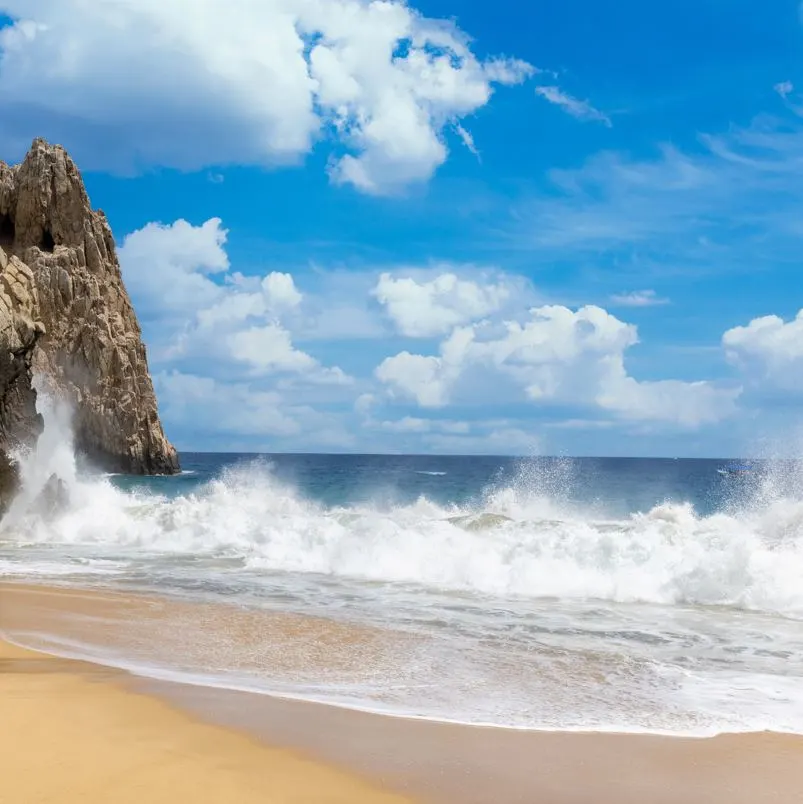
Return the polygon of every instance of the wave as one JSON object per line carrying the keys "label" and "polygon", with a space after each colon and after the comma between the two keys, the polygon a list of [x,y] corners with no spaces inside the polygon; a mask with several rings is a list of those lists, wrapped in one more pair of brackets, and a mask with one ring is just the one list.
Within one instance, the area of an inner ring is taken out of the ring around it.
{"label": "wave", "polygon": [[[445,507],[422,497],[412,504],[383,509],[377,506],[327,507],[304,498],[295,488],[279,481],[264,461],[230,468],[194,492],[171,498],[143,491],[123,492],[106,477],[82,475],[76,468],[71,439],[57,436],[69,431],[69,415],[44,398],[45,433],[34,453],[20,457],[23,490],[2,522],[0,537],[31,545],[82,545],[147,553],[234,557],[249,571],[311,573],[386,583],[402,583],[484,595],[731,606],[803,618],[803,501],[787,494],[798,484],[766,476],[759,487],[729,511],[701,517],[690,503],[668,503],[623,518],[607,519],[567,507],[559,497],[568,484],[568,467],[558,465],[547,478],[522,477],[521,482],[488,491],[475,506]],[[42,499],[54,476],[60,479],[63,500]]]}
{"label": "wave", "polygon": [[370,506],[326,507],[303,498],[295,489],[279,482],[264,462],[228,469],[196,492],[171,499],[141,492],[125,493],[104,478],[75,478],[69,490],[69,504],[60,512],[18,511],[2,530],[18,543],[102,546],[150,553],[238,557],[246,570],[331,575],[377,582],[411,584],[479,594],[539,598],[591,598],[623,602],[724,605],[803,617],[803,502],[786,498],[772,500],[754,510],[700,517],[690,504],[663,504],[623,519],[603,520],[565,512],[551,498],[528,498],[515,488],[497,490],[472,509],[445,508],[423,497],[413,504],[384,510]]}

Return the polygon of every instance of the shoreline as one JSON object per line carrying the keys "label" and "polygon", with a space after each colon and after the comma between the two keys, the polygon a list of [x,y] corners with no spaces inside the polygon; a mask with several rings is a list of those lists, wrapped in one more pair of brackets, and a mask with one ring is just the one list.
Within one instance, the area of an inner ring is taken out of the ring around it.
{"label": "shoreline", "polygon": [[144,800],[155,804],[182,801],[210,804],[231,800],[248,804],[301,804],[316,801],[338,804],[402,804],[411,800],[384,790],[360,778],[287,749],[265,746],[248,735],[189,715],[155,696],[134,690],[124,672],[17,647],[0,637],[0,751],[4,760],[0,778],[0,802],[52,802],[56,804],[138,804]]}
{"label": "shoreline", "polygon": [[[25,785],[53,772],[25,770],[25,756],[43,752],[38,739],[26,748],[9,716],[8,706],[29,710],[21,722],[43,720],[51,726],[44,738],[51,756],[62,756],[62,748],[50,739],[66,729],[65,717],[73,699],[80,699],[97,715],[135,716],[141,738],[134,745],[118,742],[112,751],[98,733],[74,735],[69,750],[111,750],[109,764],[124,763],[127,751],[144,757],[174,731],[178,740],[199,729],[209,731],[208,741],[231,747],[236,742],[257,769],[269,764],[294,788],[300,762],[304,785],[325,778],[328,790],[351,790],[344,798],[282,798],[263,794],[259,801],[423,801],[466,804],[543,802],[549,804],[674,804],[681,799],[687,804],[792,804],[803,798],[803,737],[766,732],[702,737],[676,737],[622,733],[511,730],[498,727],[469,726],[363,712],[342,707],[171,681],[158,681],[106,666],[25,650],[2,640],[23,622],[53,629],[52,611],[59,612],[66,622],[95,610],[106,610],[113,596],[171,607],[158,597],[0,582],[0,722],[12,724],[13,743],[0,742],[0,751],[12,751],[11,775],[4,770],[0,801],[72,801],[21,794],[4,799],[8,782]],[[223,799],[190,797],[198,801],[228,800],[251,801],[237,792],[237,784],[253,784],[263,771],[231,776],[209,764],[208,759],[199,763],[201,776],[223,773],[217,781],[230,787]],[[128,801],[124,798],[99,798],[95,801]],[[158,791],[146,795],[159,803]],[[147,708],[150,722],[142,719]]]}
{"label": "shoreline", "polygon": [[10,647],[64,661],[97,666],[129,678],[132,682],[158,690],[183,687],[228,695],[263,697],[291,705],[309,706],[337,710],[356,715],[403,721],[409,723],[460,729],[471,729],[509,733],[540,735],[568,735],[589,737],[636,738],[693,741],[705,741],[768,734],[784,738],[803,739],[803,733],[770,729],[765,730],[715,731],[704,734],[643,729],[608,727],[582,728],[578,727],[552,728],[545,726],[520,726],[468,721],[374,709],[351,704],[273,691],[267,689],[222,683],[203,676],[190,673],[184,676],[181,671],[159,670],[154,668],[140,669],[124,662],[114,663],[94,658],[84,658],[64,652],[29,647],[3,635],[0,630],[0,641]]}

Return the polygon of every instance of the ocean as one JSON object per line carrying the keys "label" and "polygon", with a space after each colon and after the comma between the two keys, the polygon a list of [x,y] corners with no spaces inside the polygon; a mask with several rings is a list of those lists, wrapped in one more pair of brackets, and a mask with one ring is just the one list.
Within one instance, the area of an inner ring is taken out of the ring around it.
{"label": "ocean", "polygon": [[[251,626],[245,638],[195,616],[170,627],[119,622],[115,644],[93,636],[91,625],[72,633],[13,633],[14,640],[73,657],[92,659],[148,676],[305,699],[393,715],[522,729],[588,730],[696,735],[759,730],[803,732],[803,473],[796,462],[758,462],[751,474],[731,477],[717,473],[724,461],[355,455],[275,455],[183,454],[179,477],[139,478],[103,475],[77,466],[69,439],[52,434],[34,454],[22,457],[24,490],[0,527],[0,580],[155,594],[183,603],[221,604],[240,617],[288,618],[293,627]],[[38,494],[53,471],[65,482],[64,506],[43,506]]]}

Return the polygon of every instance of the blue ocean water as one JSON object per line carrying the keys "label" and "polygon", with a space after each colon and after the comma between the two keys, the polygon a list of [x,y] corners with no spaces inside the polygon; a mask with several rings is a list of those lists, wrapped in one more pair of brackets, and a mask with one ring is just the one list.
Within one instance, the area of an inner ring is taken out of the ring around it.
{"label": "blue ocean water", "polygon": [[[765,729],[803,731],[803,473],[794,462],[756,462],[746,475],[719,474],[726,461],[347,455],[182,455],[183,475],[160,478],[106,477],[77,466],[70,446],[56,441],[24,463],[24,492],[1,525],[0,577],[163,596],[172,600],[226,606],[226,628],[218,628],[207,610],[182,608],[181,621],[122,618],[103,632],[72,622],[69,633],[17,633],[20,641],[158,676],[304,698],[393,714],[522,728],[637,730],[690,734]],[[64,480],[68,499],[61,509],[41,505],[40,489],[53,472]],[[315,627],[253,626],[251,615],[313,619]]]}
{"label": "blue ocean water", "polygon": [[766,476],[766,463],[753,462],[754,472],[748,477],[723,478],[717,471],[732,462],[720,459],[622,458],[575,458],[543,457],[316,454],[188,453],[181,454],[183,474],[177,477],[135,478],[114,478],[115,485],[122,489],[154,492],[168,496],[194,493],[226,469],[259,463],[269,466],[274,478],[298,490],[305,497],[327,506],[372,505],[385,507],[411,504],[422,496],[442,506],[479,506],[493,489],[518,488],[530,495],[553,495],[563,503],[601,511],[617,517],[648,510],[665,502],[691,503],[699,514],[706,516],[729,507],[756,488],[756,480]]}

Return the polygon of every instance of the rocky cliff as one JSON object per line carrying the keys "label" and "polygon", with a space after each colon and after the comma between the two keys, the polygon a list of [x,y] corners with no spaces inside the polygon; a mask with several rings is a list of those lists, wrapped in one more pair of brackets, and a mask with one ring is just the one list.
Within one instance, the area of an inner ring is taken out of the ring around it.
{"label": "rocky cliff", "polygon": [[112,233],[103,212],[92,210],[80,173],[64,149],[37,139],[21,165],[10,166],[0,161],[0,455],[22,443],[32,443],[42,426],[35,405],[34,375],[42,378],[53,392],[73,402],[76,446],[104,468],[136,474],[169,474],[178,471],[177,455],[162,429],[140,329],[122,279]]}

